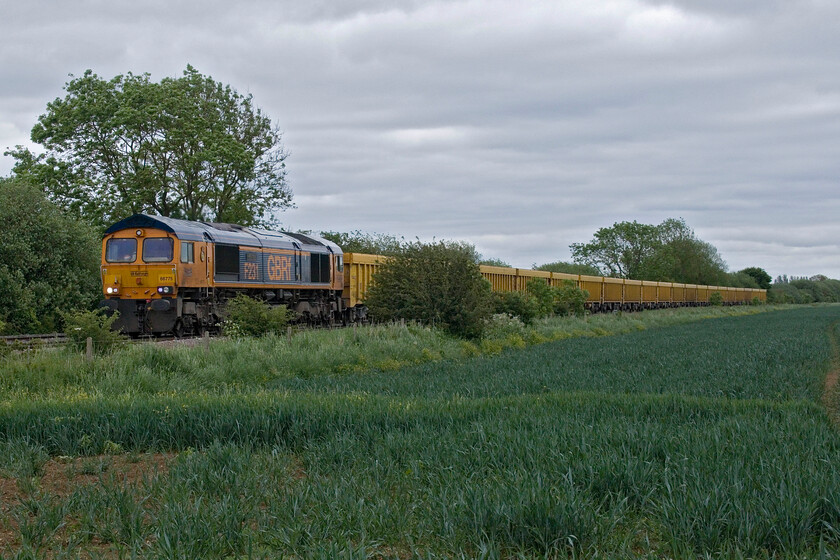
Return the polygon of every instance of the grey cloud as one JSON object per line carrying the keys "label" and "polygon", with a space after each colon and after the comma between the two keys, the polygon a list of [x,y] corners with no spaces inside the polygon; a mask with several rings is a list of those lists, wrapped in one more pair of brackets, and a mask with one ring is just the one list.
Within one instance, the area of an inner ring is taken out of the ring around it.
{"label": "grey cloud", "polygon": [[[825,241],[837,215],[840,162],[835,154],[840,126],[840,38],[835,33],[840,7],[830,2],[737,2],[681,0],[665,3],[619,0],[607,2],[345,2],[145,3],[93,2],[82,4],[20,3],[0,25],[5,39],[0,49],[0,147],[19,143],[49,100],[59,95],[67,75],[91,68],[101,75],[150,71],[155,79],[180,73],[187,63],[253,96],[285,131],[290,173],[299,208],[279,217],[289,226],[307,229],[362,230],[473,241],[485,255],[502,258],[518,266],[569,258],[568,244],[589,239],[596,229],[624,219],[657,223],[668,217],[683,216],[702,238],[714,243],[732,268],[757,265],[780,274],[823,273],[840,278],[837,247]],[[0,159],[0,174],[12,164]]]}

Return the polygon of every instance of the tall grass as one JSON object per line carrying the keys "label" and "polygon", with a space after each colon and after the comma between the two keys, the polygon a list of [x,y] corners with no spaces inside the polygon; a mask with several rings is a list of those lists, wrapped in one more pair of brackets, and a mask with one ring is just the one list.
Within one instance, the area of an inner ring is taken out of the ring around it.
{"label": "tall grass", "polygon": [[451,338],[431,328],[415,325],[401,326],[391,325],[335,330],[305,331],[295,334],[290,344],[285,337],[276,337],[212,340],[208,347],[166,346],[150,344],[133,345],[89,361],[72,349],[51,349],[10,356],[0,362],[0,399],[63,398],[91,395],[101,396],[195,392],[233,392],[258,390],[277,381],[316,378],[324,375],[339,376],[367,375],[378,372],[390,373],[412,365],[457,361],[474,356],[499,354],[503,351],[563,339],[611,335],[694,322],[709,318],[724,318],[774,309],[769,306],[733,308],[692,308],[631,314],[596,315],[587,318],[557,317],[536,322],[531,327],[497,330],[496,335],[476,344]]}

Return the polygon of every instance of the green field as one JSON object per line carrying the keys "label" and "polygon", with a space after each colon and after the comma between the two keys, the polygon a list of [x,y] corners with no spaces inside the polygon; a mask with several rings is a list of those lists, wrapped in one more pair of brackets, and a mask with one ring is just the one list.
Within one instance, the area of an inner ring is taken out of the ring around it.
{"label": "green field", "polygon": [[[208,348],[133,347],[90,362],[64,351],[8,358],[0,370],[0,549],[6,558],[368,558],[608,558],[663,557],[792,558],[837,556],[840,544],[840,433],[823,404],[826,374],[835,368],[840,306],[819,306],[701,320],[703,310],[563,320],[528,331],[511,331],[477,345],[450,340],[421,327],[387,327],[298,335],[290,346],[284,339],[215,341]],[[827,406],[836,411],[837,396],[832,393]]]}

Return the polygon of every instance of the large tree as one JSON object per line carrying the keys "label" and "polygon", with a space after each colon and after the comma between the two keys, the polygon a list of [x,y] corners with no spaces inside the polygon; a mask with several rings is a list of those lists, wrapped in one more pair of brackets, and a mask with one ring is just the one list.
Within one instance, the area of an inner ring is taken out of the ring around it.
{"label": "large tree", "polygon": [[0,320],[10,333],[25,333],[53,331],[60,326],[63,312],[85,309],[93,305],[100,295],[99,259],[100,251],[99,237],[91,226],[67,215],[46,199],[40,189],[23,181],[0,178]]}
{"label": "large tree", "polygon": [[43,186],[50,199],[96,224],[105,224],[135,212],[149,212],[171,217],[241,223],[247,225],[273,223],[272,212],[291,206],[291,192],[286,182],[285,153],[278,128],[254,104],[251,95],[243,95],[188,66],[181,77],[152,82],[149,74],[135,75],[131,73],[104,80],[89,70],[65,84],[66,96],[51,102],[32,130],[31,139],[46,150],[37,155],[20,146],[8,153],[16,158],[15,173]]}

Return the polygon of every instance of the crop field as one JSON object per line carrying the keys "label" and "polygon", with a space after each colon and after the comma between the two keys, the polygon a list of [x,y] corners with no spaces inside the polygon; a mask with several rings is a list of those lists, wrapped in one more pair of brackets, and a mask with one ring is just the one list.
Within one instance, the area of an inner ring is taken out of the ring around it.
{"label": "crop field", "polygon": [[498,338],[476,344],[451,340],[422,327],[386,327],[297,336],[291,345],[283,339],[215,341],[207,348],[131,347],[89,362],[64,350],[8,358],[0,368],[0,553],[5,558],[827,558],[840,554],[840,434],[837,422],[840,306],[801,307],[742,315],[726,312],[704,320],[701,310],[563,320],[526,330],[505,327]]}

